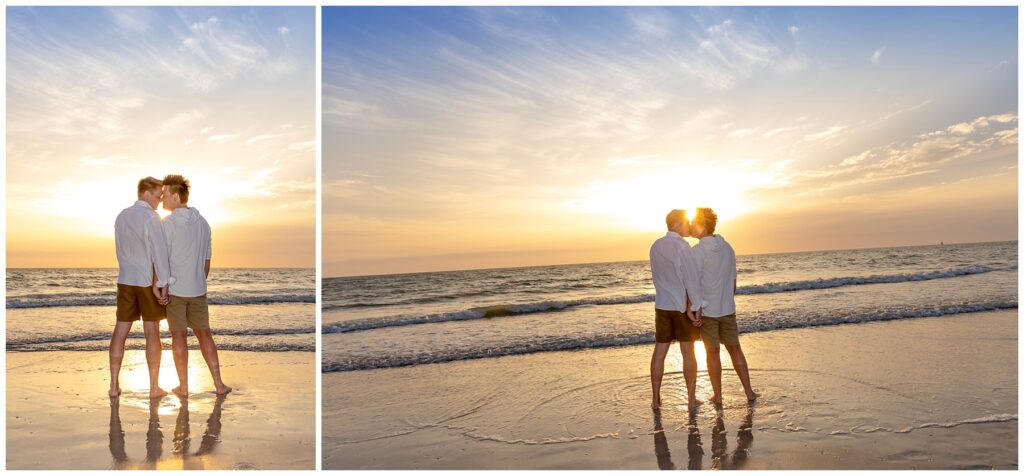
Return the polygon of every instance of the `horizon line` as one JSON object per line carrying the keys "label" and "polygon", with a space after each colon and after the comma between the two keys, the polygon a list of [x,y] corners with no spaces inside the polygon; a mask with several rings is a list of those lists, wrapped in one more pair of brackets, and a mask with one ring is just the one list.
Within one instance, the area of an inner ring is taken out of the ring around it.
{"label": "horizon line", "polygon": [[[355,275],[346,275],[322,276],[323,280],[329,279],[375,277],[455,272],[478,271],[537,268],[546,267],[604,264],[629,263],[646,260],[640,259],[638,260],[606,261],[600,261],[569,263],[559,263],[539,265],[513,266],[503,266],[467,269],[451,269],[389,273],[382,273]],[[1017,238],[1010,240],[1004,240],[969,242],[941,243],[882,246],[859,248],[825,249],[819,249],[795,251],[737,254],[737,257],[794,254],[822,252],[830,252],[883,249],[890,248],[909,248],[933,246],[945,246],[1002,243],[1017,242]]]}

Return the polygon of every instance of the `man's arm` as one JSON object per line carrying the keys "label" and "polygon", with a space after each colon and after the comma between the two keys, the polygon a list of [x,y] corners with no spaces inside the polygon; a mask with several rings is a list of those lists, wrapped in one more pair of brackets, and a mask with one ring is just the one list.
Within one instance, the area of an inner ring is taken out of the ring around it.
{"label": "man's arm", "polygon": [[155,268],[151,264],[152,274],[152,290],[159,304],[164,305],[168,303],[167,291],[167,287],[159,287],[157,284],[157,276]]}
{"label": "man's arm", "polygon": [[153,264],[155,274],[157,279],[155,284],[157,287],[164,288],[170,285],[172,281],[170,275],[169,256],[169,252],[162,225],[158,216],[154,213],[153,217],[145,222],[145,229],[147,237],[147,248],[150,253],[150,259]]}
{"label": "man's arm", "polygon": [[686,293],[691,303],[689,310],[697,313],[696,321],[700,321],[701,308],[703,303],[700,288],[700,277],[697,270],[697,264],[692,251],[688,246],[683,246],[680,253],[681,263],[680,269]]}
{"label": "man's arm", "polygon": [[210,259],[206,259],[204,265],[204,277],[208,278],[211,264],[211,260]]}

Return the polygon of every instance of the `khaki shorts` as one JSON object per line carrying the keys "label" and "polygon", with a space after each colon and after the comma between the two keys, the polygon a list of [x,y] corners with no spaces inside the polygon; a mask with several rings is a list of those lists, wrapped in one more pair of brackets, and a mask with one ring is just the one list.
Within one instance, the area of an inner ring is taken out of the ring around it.
{"label": "khaki shorts", "polygon": [[703,325],[699,328],[702,339],[706,348],[721,345],[739,345],[738,329],[735,314],[731,314],[726,316],[711,318],[713,317],[702,317]]}
{"label": "khaki shorts", "polygon": [[209,314],[206,294],[196,297],[182,297],[170,295],[167,307],[167,314],[168,326],[170,331],[182,331],[188,328],[197,329],[209,329]]}
{"label": "khaki shorts", "polygon": [[697,340],[700,335],[700,330],[692,325],[690,321],[683,312],[659,309],[655,309],[655,315],[656,343],[669,343],[673,340],[677,340],[681,342],[693,342]]}
{"label": "khaki shorts", "polygon": [[147,286],[133,286],[118,283],[116,301],[116,320],[122,322],[133,322],[141,318],[144,321],[159,321],[165,317],[165,307],[158,303],[151,287]]}

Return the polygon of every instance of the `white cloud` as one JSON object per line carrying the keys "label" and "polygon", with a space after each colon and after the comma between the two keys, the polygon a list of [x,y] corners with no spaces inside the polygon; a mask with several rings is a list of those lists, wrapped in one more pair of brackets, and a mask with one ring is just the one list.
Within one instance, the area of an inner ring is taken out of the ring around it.
{"label": "white cloud", "polygon": [[156,130],[157,134],[166,134],[177,129],[182,126],[191,122],[205,118],[206,116],[203,112],[196,109],[180,112],[166,120],[158,126]]}
{"label": "white cloud", "polygon": [[234,139],[238,134],[220,134],[216,135],[208,136],[207,140],[208,142],[219,143],[226,143]]}
{"label": "white cloud", "polygon": [[628,17],[634,29],[643,36],[659,39],[663,39],[669,35],[673,22],[670,16],[658,10],[643,9],[645,10],[631,12]]}
{"label": "white cloud", "polygon": [[886,46],[882,46],[882,47],[874,51],[870,58],[871,62],[876,65],[880,63],[881,58],[886,49]]}
{"label": "white cloud", "polygon": [[762,138],[766,139],[770,139],[778,135],[797,129],[796,127],[784,127],[780,128],[776,128],[766,132],[762,134]]}
{"label": "white cloud", "polygon": [[849,126],[839,126],[837,125],[816,133],[808,134],[802,139],[807,142],[824,142],[838,137],[842,132],[847,130]]}
{"label": "white cloud", "polygon": [[728,135],[729,138],[744,138],[754,133],[755,129],[746,128],[744,129],[739,129],[729,132]]}
{"label": "white cloud", "polygon": [[282,137],[288,136],[290,134],[262,134],[251,137],[244,142],[247,145],[254,145],[266,141],[271,140]]}

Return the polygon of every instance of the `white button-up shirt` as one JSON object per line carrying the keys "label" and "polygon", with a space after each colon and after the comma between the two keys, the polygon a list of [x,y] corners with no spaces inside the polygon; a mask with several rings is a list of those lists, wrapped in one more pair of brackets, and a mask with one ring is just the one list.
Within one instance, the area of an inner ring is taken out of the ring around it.
{"label": "white button-up shirt", "polygon": [[115,221],[115,245],[119,268],[118,283],[133,286],[151,286],[154,266],[157,274],[157,286],[162,287],[167,285],[170,280],[170,272],[167,247],[161,227],[159,215],[144,201],[139,201],[120,212]]}
{"label": "white button-up shirt", "polygon": [[719,234],[702,238],[693,248],[693,252],[701,278],[701,292],[704,299],[702,306],[704,316],[715,318],[735,314],[736,310],[734,294],[737,272],[736,257],[733,248]]}
{"label": "white button-up shirt", "polygon": [[689,244],[677,233],[670,231],[664,236],[655,241],[650,250],[650,261],[652,276],[656,292],[655,305],[657,309],[685,312],[687,295],[691,302],[690,310],[697,311],[701,306],[703,301],[700,293],[700,279],[694,257]]}
{"label": "white button-up shirt", "polygon": [[180,297],[198,297],[207,293],[207,284],[204,264],[212,257],[211,227],[195,208],[182,207],[174,210],[171,215],[162,220],[162,229],[170,250],[169,255],[171,271],[176,280],[169,287],[169,294]]}

